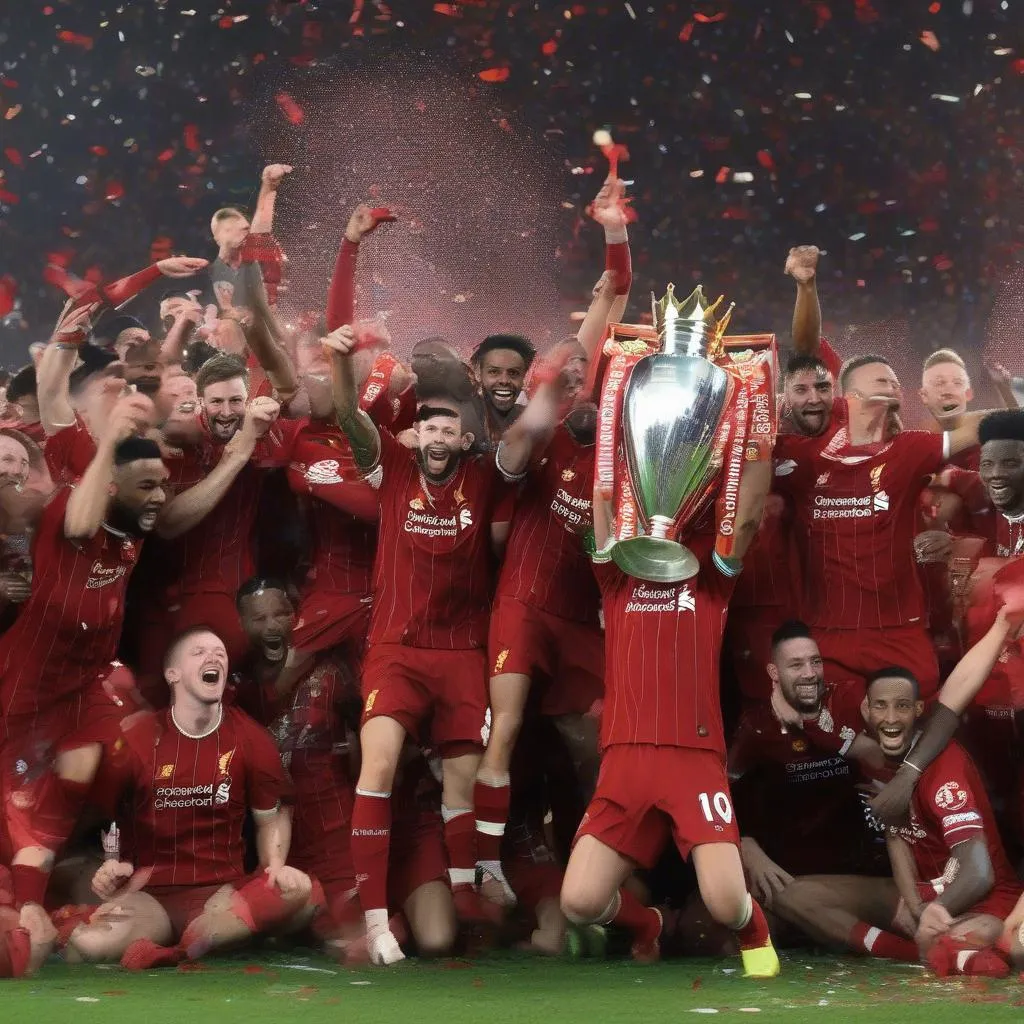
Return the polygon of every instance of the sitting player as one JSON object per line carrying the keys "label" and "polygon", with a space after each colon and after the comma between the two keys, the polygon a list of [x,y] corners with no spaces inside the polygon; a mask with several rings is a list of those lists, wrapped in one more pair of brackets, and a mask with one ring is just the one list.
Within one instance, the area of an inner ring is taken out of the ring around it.
{"label": "sitting player", "polygon": [[[940,975],[957,974],[1007,975],[1008,963],[987,946],[1001,937],[1007,919],[1021,895],[1021,885],[1007,859],[991,808],[976,768],[960,746],[952,742],[920,774],[911,799],[910,825],[892,827],[890,840],[894,874],[904,906],[914,923],[914,937],[921,953]],[[868,728],[893,768],[901,765],[914,746],[923,707],[916,679],[905,668],[879,670],[868,682]],[[997,652],[1000,644],[987,637]],[[963,660],[979,652],[975,647]]]}
{"label": "sitting player", "polygon": [[[222,703],[229,665],[224,644],[209,630],[195,629],[178,638],[165,657],[165,678],[172,692],[169,710],[138,715],[127,721],[122,738],[126,754],[120,784],[131,808],[134,861],[106,860],[93,879],[93,889],[105,902],[70,934],[65,952],[70,960],[107,961],[119,959],[130,970],[174,964],[275,929],[299,927],[310,920],[320,899],[319,884],[286,863],[290,845],[291,815],[281,804],[285,781],[280,759],[270,735],[240,710]],[[247,877],[243,868],[243,826],[247,809],[254,815],[260,870]]]}
{"label": "sitting player", "polygon": [[[350,846],[351,818],[358,764],[355,737],[348,729],[345,712],[353,709],[352,722],[357,725],[362,704],[353,671],[335,652],[312,655],[292,649],[296,611],[283,584],[258,578],[245,582],[238,595],[239,614],[251,646],[240,672],[240,702],[272,730],[294,786],[293,865],[317,878],[325,890],[325,913],[316,921],[316,931],[351,962],[367,954]],[[448,883],[438,788],[419,749],[407,745],[393,799],[394,818],[388,880],[388,905],[402,909],[418,954],[438,956],[448,953],[455,939],[455,915]]]}

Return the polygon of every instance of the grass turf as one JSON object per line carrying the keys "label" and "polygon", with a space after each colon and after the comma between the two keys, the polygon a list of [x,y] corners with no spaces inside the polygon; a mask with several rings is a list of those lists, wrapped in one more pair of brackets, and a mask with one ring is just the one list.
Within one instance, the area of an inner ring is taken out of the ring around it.
{"label": "grass turf", "polygon": [[836,957],[784,956],[782,976],[769,982],[743,979],[738,961],[687,960],[639,967],[628,961],[552,961],[505,955],[472,961],[408,962],[393,969],[350,971],[319,957],[271,953],[213,960],[197,968],[130,974],[116,967],[50,965],[36,978],[0,986],[0,1019],[25,1024],[118,1024],[255,1024],[261,1020],[281,1024],[392,1024],[513,1024],[549,1020],[563,1024],[658,1024],[710,1016],[794,1023],[830,1021],[955,1022],[1024,1020],[1024,981],[936,980],[919,967]]}

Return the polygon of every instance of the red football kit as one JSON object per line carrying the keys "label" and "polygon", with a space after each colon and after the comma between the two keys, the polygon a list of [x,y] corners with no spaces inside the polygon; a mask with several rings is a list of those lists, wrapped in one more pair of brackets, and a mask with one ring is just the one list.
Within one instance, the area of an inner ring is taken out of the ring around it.
{"label": "red football kit", "polygon": [[[248,646],[234,603],[239,586],[255,572],[253,536],[265,470],[288,465],[294,440],[304,421],[277,420],[258,443],[248,465],[241,470],[222,499],[198,525],[172,541],[161,544],[162,568],[172,580],[163,593],[153,595],[143,645],[145,675],[160,675],[163,654],[173,637],[199,625],[211,628],[225,644],[231,662],[243,658]],[[186,448],[180,456],[166,459],[170,474],[168,489],[177,495],[206,478],[222,457],[225,447],[205,438],[200,444]]]}
{"label": "red football kit", "polygon": [[743,834],[755,838],[769,856],[790,874],[845,874],[872,875],[889,873],[887,852],[881,831],[868,822],[864,800],[856,787],[861,780],[857,766],[844,757],[863,726],[861,710],[865,689],[858,679],[827,685],[818,716],[804,728],[782,725],[768,702],[748,706],[741,717],[729,751],[729,768],[737,814],[743,824]]}
{"label": "red football kit", "polygon": [[488,652],[491,674],[545,675],[546,688],[541,699],[541,712],[551,715],[586,713],[602,695],[605,645],[599,623],[600,597],[589,558],[584,550],[583,536],[592,526],[594,447],[579,444],[564,425],[559,425],[538,468],[516,504],[490,622]]}
{"label": "red football kit", "polygon": [[596,791],[577,835],[590,835],[647,868],[653,865],[671,834],[684,857],[697,844],[739,841],[725,767],[725,748],[719,696],[719,663],[728,602],[735,582],[712,563],[714,537],[704,534],[684,539],[702,566],[695,578],[679,584],[656,584],[628,576],[608,561],[594,563],[604,603],[606,639],[606,674],[601,736],[604,752]]}
{"label": "red football kit", "polygon": [[139,715],[128,722],[122,736],[124,755],[119,760],[121,774],[118,783],[128,802],[124,836],[130,849],[127,856],[139,870],[151,872],[144,890],[158,900],[167,912],[177,937],[202,913],[208,899],[226,884],[238,890],[245,884],[243,827],[248,810],[267,813],[275,810],[289,792],[278,752],[269,733],[237,707],[224,706],[221,723],[215,731],[199,740],[184,735],[174,723],[170,710]]}
{"label": "red football kit", "polygon": [[76,482],[84,473],[96,453],[96,443],[81,417],[76,415],[74,423],[61,429],[46,440],[44,451],[44,455],[52,480],[58,485]]}
{"label": "red football kit", "polygon": [[813,628],[829,674],[865,676],[886,665],[902,665],[916,674],[924,697],[931,697],[938,685],[938,666],[926,627],[924,602],[913,544],[920,496],[930,476],[944,465],[948,449],[947,436],[907,430],[878,445],[851,447],[844,427],[830,438],[779,436],[775,452],[775,488],[793,502],[799,548],[803,554],[805,587],[804,617]]}
{"label": "red football kit", "polygon": [[377,540],[378,495],[355,471],[349,443],[336,424],[312,420],[302,426],[295,437],[288,469],[288,484],[296,494],[308,496],[306,507],[311,544],[311,562],[304,586],[292,643],[297,649],[316,653],[342,645],[361,651],[369,624],[372,569]]}
{"label": "red football kit", "polygon": [[60,489],[44,509],[33,542],[34,575],[32,592],[12,627],[0,639],[0,725],[3,729],[2,758],[5,816],[29,799],[26,788],[48,772],[53,746],[80,725],[84,711],[112,668],[117,649],[124,615],[125,593],[142,541],[104,526],[91,538],[73,541],[64,536],[64,519],[72,488]]}
{"label": "red football kit", "polygon": [[481,745],[487,707],[485,648],[493,580],[490,526],[494,508],[504,488],[504,479],[494,456],[463,456],[451,477],[442,484],[429,483],[421,471],[418,451],[408,450],[382,429],[380,464],[371,477],[380,494],[380,519],[368,650],[363,671],[364,720],[382,714],[396,719],[414,736],[432,708],[431,743],[443,748],[456,744]]}
{"label": "red football kit", "polygon": [[929,902],[938,897],[952,880],[954,850],[958,844],[977,838],[984,838],[995,874],[994,887],[980,902],[964,913],[972,915],[990,914],[1004,920],[1021,896],[1022,886],[1007,858],[990,804],[978,772],[963,748],[954,742],[949,745],[924,772],[918,781],[912,798],[910,824],[892,830],[912,846],[918,878],[918,891],[922,900]]}

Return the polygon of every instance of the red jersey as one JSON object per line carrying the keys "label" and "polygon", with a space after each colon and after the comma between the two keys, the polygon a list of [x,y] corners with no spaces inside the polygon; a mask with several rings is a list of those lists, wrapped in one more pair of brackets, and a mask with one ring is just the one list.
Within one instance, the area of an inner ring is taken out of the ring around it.
{"label": "red jersey", "polygon": [[275,741],[294,790],[292,853],[290,862],[305,870],[322,870],[329,864],[341,830],[347,840],[356,783],[350,765],[347,728],[340,708],[347,697],[359,708],[358,686],[346,666],[329,656],[320,656],[298,682],[289,698],[283,701],[274,695],[272,684],[261,685],[245,670],[239,673],[240,701],[246,708],[253,706],[258,720],[265,721]]}
{"label": "red jersey", "polygon": [[924,622],[924,602],[913,544],[920,496],[930,477],[945,462],[946,436],[917,431],[904,431],[882,445],[850,447],[844,427],[830,439],[780,436],[775,449],[775,488],[793,502],[798,548],[804,555],[805,619],[812,627],[838,629],[875,628]]}
{"label": "red jersey", "polygon": [[897,827],[892,830],[912,847],[918,876],[919,893],[926,902],[935,899],[952,879],[951,862],[955,845],[976,838],[984,838],[995,874],[994,891],[1020,891],[1021,885],[1007,857],[983,783],[974,764],[961,746],[953,741],[926,769],[916,784],[911,803],[910,825]]}
{"label": "red jersey", "polygon": [[374,569],[374,596],[369,637],[370,644],[395,643],[427,648],[462,650],[486,647],[493,581],[490,525],[495,504],[504,487],[494,455],[463,456],[453,476],[441,485],[429,483],[420,470],[418,451],[405,448],[386,431],[381,431],[381,460],[375,475],[380,497],[380,531]]}
{"label": "red jersey", "polygon": [[34,713],[52,702],[79,693],[115,658],[122,628],[128,580],[139,556],[142,541],[104,526],[91,538],[71,541],[64,534],[65,513],[72,489],[66,486],[57,492],[43,511],[33,542],[33,590],[12,627],[0,638],[0,711],[6,716]]}
{"label": "red jersey", "polygon": [[812,730],[783,726],[768,703],[749,706],[741,717],[728,754],[732,793],[744,834],[753,836],[771,857],[791,874],[874,872],[888,867],[882,833],[869,822],[857,785],[860,779],[857,767],[843,757],[857,733],[837,724],[831,714],[847,717],[855,699],[858,719],[863,683],[828,685],[819,716],[838,742],[819,744]]}
{"label": "red jersey", "polygon": [[590,562],[583,545],[583,534],[593,526],[592,503],[594,472],[594,447],[579,444],[564,425],[558,426],[537,473],[533,473],[516,506],[497,590],[497,597],[508,597],[562,618],[597,625],[600,599]]}
{"label": "red jersey", "polygon": [[[249,464],[240,471],[222,499],[197,526],[166,544],[168,564],[174,567],[176,584],[184,594],[216,592],[234,595],[242,583],[254,574],[253,534],[263,482],[263,470],[287,465],[295,436],[305,421],[278,420],[258,443]],[[205,440],[198,445],[186,448],[181,456],[165,460],[170,471],[169,488],[176,494],[188,489],[206,477],[218,463],[225,446]]]}
{"label": "red jersey", "polygon": [[730,605],[734,608],[778,608],[791,609],[798,606],[798,560],[792,544],[791,527],[792,516],[788,512],[785,499],[777,494],[771,494],[766,501],[763,516],[758,532],[743,561],[743,571],[737,579],[734,597]]}
{"label": "red jersey", "polygon": [[76,415],[74,423],[62,429],[45,440],[44,455],[51,477],[56,485],[73,483],[80,479],[96,454],[96,443],[81,417]]}
{"label": "red jersey", "polygon": [[603,600],[606,642],[606,673],[602,725],[602,744],[648,744],[710,749],[726,754],[719,694],[719,662],[728,604],[735,581],[721,573],[712,560],[714,538],[707,534],[684,539],[701,563],[698,575],[684,583],[656,584],[626,575],[611,562],[594,563]]}
{"label": "red jersey", "polygon": [[269,733],[239,709],[225,704],[221,723],[213,733],[199,740],[184,736],[174,724],[170,710],[148,714],[134,721],[123,735],[125,786],[129,791],[132,835],[137,868],[153,867],[149,886],[179,885],[200,886],[231,882],[244,877],[244,845],[242,832],[247,810],[266,813],[277,809],[286,788],[280,757]]}
{"label": "red jersey", "polygon": [[313,496],[307,506],[311,537],[311,563],[306,585],[313,590],[341,593],[369,593],[377,539],[378,495],[355,471],[349,443],[336,424],[310,420],[302,426],[295,437],[288,469],[288,484],[296,494]]}

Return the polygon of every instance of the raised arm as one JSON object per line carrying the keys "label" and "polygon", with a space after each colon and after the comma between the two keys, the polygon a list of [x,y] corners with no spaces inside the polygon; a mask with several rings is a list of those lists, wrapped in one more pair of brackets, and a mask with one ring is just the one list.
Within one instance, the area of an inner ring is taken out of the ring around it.
{"label": "raised arm", "polygon": [[114,475],[114,456],[117,445],[128,437],[145,431],[154,421],[156,414],[152,401],[140,394],[129,394],[116,403],[97,440],[96,453],[69,498],[65,513],[64,532],[67,539],[76,540],[90,538],[98,532],[106,517]]}
{"label": "raised arm", "polygon": [[381,455],[381,439],[376,427],[370,418],[359,406],[359,397],[350,357],[356,346],[356,339],[351,326],[345,325],[333,331],[322,342],[329,356],[331,369],[332,392],[338,425],[348,438],[357,466],[366,474],[378,466]]}
{"label": "raised arm", "polygon": [[293,168],[286,164],[270,164],[263,169],[261,177],[261,186],[256,206],[251,223],[251,232],[255,234],[264,234],[271,233],[273,229],[274,212],[278,190],[286,175],[292,172]]}
{"label": "raised arm", "polygon": [[993,625],[983,637],[965,653],[944,684],[924,730],[910,754],[884,789],[871,800],[872,811],[886,824],[895,824],[904,820],[917,779],[946,747],[958,729],[961,715],[984,685],[1001,653],[1014,626],[1010,615],[1004,606],[999,612]]}
{"label": "raised arm", "polygon": [[156,525],[156,533],[167,540],[179,537],[199,524],[223,498],[241,471],[252,457],[257,441],[266,434],[277,417],[280,407],[275,400],[264,397],[256,397],[248,404],[243,425],[226,445],[217,466],[202,480],[178,494],[167,502]]}
{"label": "raised arm", "polygon": [[496,453],[497,464],[503,475],[513,478],[518,477],[525,473],[533,452],[540,449],[550,438],[559,420],[560,395],[564,385],[562,374],[563,362],[547,361],[537,369],[538,386],[523,412],[507,431],[498,446]]}
{"label": "raised arm", "polygon": [[374,231],[382,223],[394,221],[395,217],[387,208],[372,208],[360,203],[351,215],[338,254],[328,294],[327,305],[327,330],[332,332],[343,326],[353,324],[355,317],[355,272],[359,245],[363,238]]}
{"label": "raised arm", "polygon": [[182,297],[168,303],[173,322],[161,346],[160,352],[161,360],[165,366],[182,363],[192,331],[204,322],[204,310],[194,299]]}
{"label": "raised arm", "polygon": [[282,402],[286,404],[297,393],[298,385],[294,364],[281,342],[282,331],[269,304],[264,288],[257,288],[253,304],[253,320],[245,329],[246,341]]}
{"label": "raised arm", "polygon": [[805,245],[790,249],[785,266],[785,272],[794,278],[797,287],[792,326],[793,347],[797,354],[817,356],[819,352],[821,333],[821,312],[816,286],[816,269],[820,252],[816,246]]}

